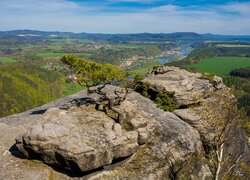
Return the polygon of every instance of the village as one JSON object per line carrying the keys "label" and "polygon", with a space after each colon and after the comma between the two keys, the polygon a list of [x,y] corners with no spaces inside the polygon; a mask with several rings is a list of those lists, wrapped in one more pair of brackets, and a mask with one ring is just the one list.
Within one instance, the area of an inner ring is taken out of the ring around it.
{"label": "village", "polygon": [[175,55],[180,53],[180,48],[176,48],[166,51],[164,51],[160,54],[156,56],[152,56],[148,57],[144,56],[135,55],[130,58],[125,59],[119,67],[121,68],[125,68],[130,66],[134,63],[132,62],[139,61],[143,61],[154,60],[158,58],[169,57],[167,56]]}

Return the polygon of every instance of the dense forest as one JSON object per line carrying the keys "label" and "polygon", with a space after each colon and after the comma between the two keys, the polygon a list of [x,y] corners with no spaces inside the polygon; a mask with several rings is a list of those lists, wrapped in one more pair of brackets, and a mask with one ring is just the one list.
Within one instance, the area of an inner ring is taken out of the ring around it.
{"label": "dense forest", "polygon": [[245,68],[235,69],[230,72],[230,76],[225,77],[224,79],[224,83],[231,87],[233,87],[235,90],[235,94],[238,99],[240,106],[244,108],[248,116],[250,116],[250,67]]}
{"label": "dense forest", "polygon": [[235,69],[230,72],[230,75],[233,76],[244,78],[246,78],[250,80],[250,67],[245,68]]}
{"label": "dense forest", "polygon": [[21,63],[9,63],[7,64],[0,64],[0,117],[6,116],[12,114],[28,110],[29,109],[46,103],[56,99],[60,97],[62,92],[62,88],[64,84],[64,78],[60,74],[46,70],[37,66],[29,65]]}

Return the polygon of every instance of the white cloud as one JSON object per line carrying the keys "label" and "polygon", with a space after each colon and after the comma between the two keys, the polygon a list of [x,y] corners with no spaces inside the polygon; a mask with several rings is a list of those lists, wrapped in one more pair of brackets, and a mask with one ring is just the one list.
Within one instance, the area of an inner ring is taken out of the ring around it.
{"label": "white cloud", "polygon": [[64,0],[19,0],[8,0],[4,1],[0,0],[0,3],[1,11],[8,11],[14,13],[17,11],[25,14],[26,13],[33,12],[31,13],[36,13],[47,12],[45,13],[51,12],[70,11],[76,10],[81,7],[78,4]]}
{"label": "white cloud", "polygon": [[230,3],[223,6],[221,6],[221,9],[226,11],[228,12],[235,13],[239,13],[245,15],[250,15],[250,2],[245,2],[247,3]]}
{"label": "white cloud", "polygon": [[[75,3],[71,3],[61,0],[43,0],[48,4],[42,5],[38,2],[34,2],[37,0],[23,0],[24,4],[18,3],[20,4],[10,5],[13,3],[8,3],[9,7],[3,6],[3,2],[0,2],[0,6],[4,7],[4,11],[0,11],[0,16],[5,18],[0,18],[0,30],[19,29],[28,29],[51,30],[63,31],[84,32],[120,33],[161,32],[172,32],[191,31],[201,33],[232,34],[250,34],[250,18],[248,8],[242,8],[250,6],[249,4],[239,3],[229,4],[216,6],[212,6],[204,8],[198,7],[184,7],[169,5],[162,6],[154,8],[127,13],[127,12],[112,13],[100,12],[96,11],[96,7],[82,7]],[[29,8],[33,8],[32,13],[23,11],[13,11],[13,8],[22,9]],[[11,2],[18,0],[8,0]],[[45,9],[50,8],[49,11]],[[32,1],[36,4],[30,2]]]}
{"label": "white cloud", "polygon": [[[162,0],[109,0],[107,1],[114,2],[129,2],[142,3],[149,3],[161,1]],[[170,1],[171,3],[171,0]]]}
{"label": "white cloud", "polygon": [[171,14],[175,14],[181,9],[177,6],[173,5],[164,5],[162,6],[161,6],[149,9],[149,12],[156,13],[166,13]]}

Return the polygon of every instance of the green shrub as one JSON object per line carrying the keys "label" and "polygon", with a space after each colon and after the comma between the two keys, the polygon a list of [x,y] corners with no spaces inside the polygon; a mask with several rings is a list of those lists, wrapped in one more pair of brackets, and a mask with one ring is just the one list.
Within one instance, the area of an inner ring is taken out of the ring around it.
{"label": "green shrub", "polygon": [[155,102],[157,106],[158,107],[163,110],[166,111],[173,111],[178,108],[179,108],[179,105],[175,102],[174,97],[174,92],[170,93],[165,91],[161,91],[159,92],[155,90],[153,89],[155,89],[150,83],[146,82],[144,82],[143,85],[143,90],[139,92],[143,95],[143,96],[148,98]]}
{"label": "green shrub", "polygon": [[213,83],[214,81],[215,74],[213,73],[202,73],[202,78],[209,80],[210,83]]}
{"label": "green shrub", "polygon": [[176,104],[174,100],[174,93],[169,94],[165,92],[159,92],[156,97],[155,102],[159,108],[165,111],[169,111],[171,112],[180,107]]}

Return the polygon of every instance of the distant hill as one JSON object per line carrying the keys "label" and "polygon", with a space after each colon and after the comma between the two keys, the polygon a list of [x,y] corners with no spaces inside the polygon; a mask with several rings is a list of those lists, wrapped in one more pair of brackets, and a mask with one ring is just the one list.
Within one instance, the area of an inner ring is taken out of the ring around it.
{"label": "distant hill", "polygon": [[52,35],[59,36],[70,36],[75,34],[76,33],[64,32],[49,32],[45,31],[31,30],[12,30],[10,31],[0,31],[0,36],[11,36],[28,37],[36,36],[38,37],[40,36],[45,37],[54,36]]}
{"label": "distant hill", "polygon": [[128,34],[113,34],[91,33],[83,33],[61,32],[57,32],[59,31],[51,32],[47,31],[27,30],[14,30],[10,31],[0,31],[0,37],[13,37],[28,38],[33,37],[31,38],[38,37],[36,38],[53,37],[77,37],[89,39],[94,40],[100,40],[114,42],[138,41],[180,41],[178,40],[186,41],[190,41],[211,40],[250,40],[250,36],[225,35],[204,34],[200,34],[192,32],[184,32],[168,33],[170,34],[164,33],[150,33]]}

